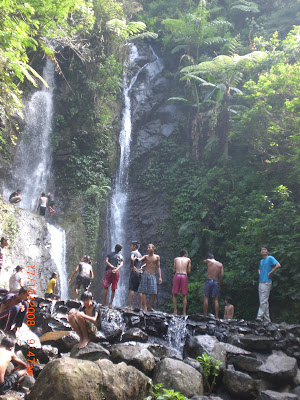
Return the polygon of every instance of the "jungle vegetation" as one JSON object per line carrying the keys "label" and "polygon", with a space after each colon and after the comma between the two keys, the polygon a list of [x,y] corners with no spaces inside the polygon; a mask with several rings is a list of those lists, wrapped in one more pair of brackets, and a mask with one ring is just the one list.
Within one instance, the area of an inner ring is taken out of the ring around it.
{"label": "jungle vegetation", "polygon": [[193,272],[190,278],[187,313],[199,312],[199,299],[205,276],[203,260],[207,251],[212,251],[225,267],[225,278],[222,294],[232,296],[237,317],[254,319],[257,305],[257,270],[260,244],[268,244],[283,267],[274,278],[271,305],[275,319],[296,322],[300,309],[300,215],[299,211],[300,165],[300,86],[300,13],[299,0],[122,0],[46,0],[42,3],[35,0],[3,0],[0,5],[0,147],[2,157],[9,161],[21,130],[22,98],[36,85],[44,84],[39,73],[38,58],[49,57],[55,64],[63,90],[57,112],[53,137],[57,190],[82,198],[85,205],[82,216],[87,232],[86,236],[87,250],[95,255],[99,226],[98,212],[109,188],[116,158],[122,83],[123,61],[127,54],[128,42],[140,36],[154,42],[159,53],[165,60],[166,70],[173,82],[171,102],[179,102],[187,118],[175,133],[149,154],[152,167],[144,172],[141,182],[153,182],[152,190],[165,191],[170,209],[170,227],[176,234],[170,246],[170,255],[177,254],[179,248],[186,247],[192,259]]}

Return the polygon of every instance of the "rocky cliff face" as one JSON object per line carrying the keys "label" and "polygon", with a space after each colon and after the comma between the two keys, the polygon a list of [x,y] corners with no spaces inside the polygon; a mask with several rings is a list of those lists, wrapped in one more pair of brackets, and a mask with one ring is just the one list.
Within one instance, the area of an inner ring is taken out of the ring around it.
{"label": "rocky cliff face", "polygon": [[[8,288],[9,277],[14,273],[17,265],[25,266],[24,275],[31,276],[35,280],[27,283],[35,284],[34,289],[38,295],[44,294],[47,284],[52,272],[57,271],[57,267],[51,256],[52,241],[49,229],[49,224],[46,223],[45,219],[32,212],[11,205],[0,197],[0,236],[6,236],[10,238],[9,246],[5,248],[5,257],[0,277],[0,287]],[[26,271],[35,272],[35,276],[28,275]],[[26,268],[29,266],[35,266],[35,268]]]}

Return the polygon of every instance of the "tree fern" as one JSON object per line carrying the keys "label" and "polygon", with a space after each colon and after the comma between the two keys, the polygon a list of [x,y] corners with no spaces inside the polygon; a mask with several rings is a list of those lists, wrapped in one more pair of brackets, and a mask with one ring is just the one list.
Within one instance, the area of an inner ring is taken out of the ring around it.
{"label": "tree fern", "polygon": [[244,0],[239,0],[235,2],[234,2],[232,6],[231,5],[231,10],[235,10],[242,11],[248,13],[259,13],[260,11],[256,3]]}

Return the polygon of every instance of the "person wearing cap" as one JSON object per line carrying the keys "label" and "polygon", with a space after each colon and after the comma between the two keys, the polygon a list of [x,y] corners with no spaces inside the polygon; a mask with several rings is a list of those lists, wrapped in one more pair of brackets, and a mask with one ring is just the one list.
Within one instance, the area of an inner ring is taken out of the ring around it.
{"label": "person wearing cap", "polygon": [[23,274],[24,267],[18,265],[16,268],[16,272],[13,274],[11,276],[9,280],[9,292],[12,293],[18,293],[20,289],[20,288],[24,286],[24,272]]}

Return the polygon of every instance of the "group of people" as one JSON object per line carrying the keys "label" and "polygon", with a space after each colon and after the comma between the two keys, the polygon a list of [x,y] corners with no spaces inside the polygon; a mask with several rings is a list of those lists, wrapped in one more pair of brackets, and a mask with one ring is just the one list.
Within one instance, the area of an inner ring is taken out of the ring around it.
{"label": "group of people", "polygon": [[[45,216],[46,214],[47,209],[48,207],[49,215],[51,215],[55,212],[54,207],[54,196],[53,194],[49,192],[46,195],[43,191],[38,201],[38,203],[37,210],[41,216]],[[12,193],[9,197],[9,202],[12,204],[16,204],[23,200],[22,199],[21,195],[20,197],[21,191],[21,189],[17,189],[16,191]]]}

